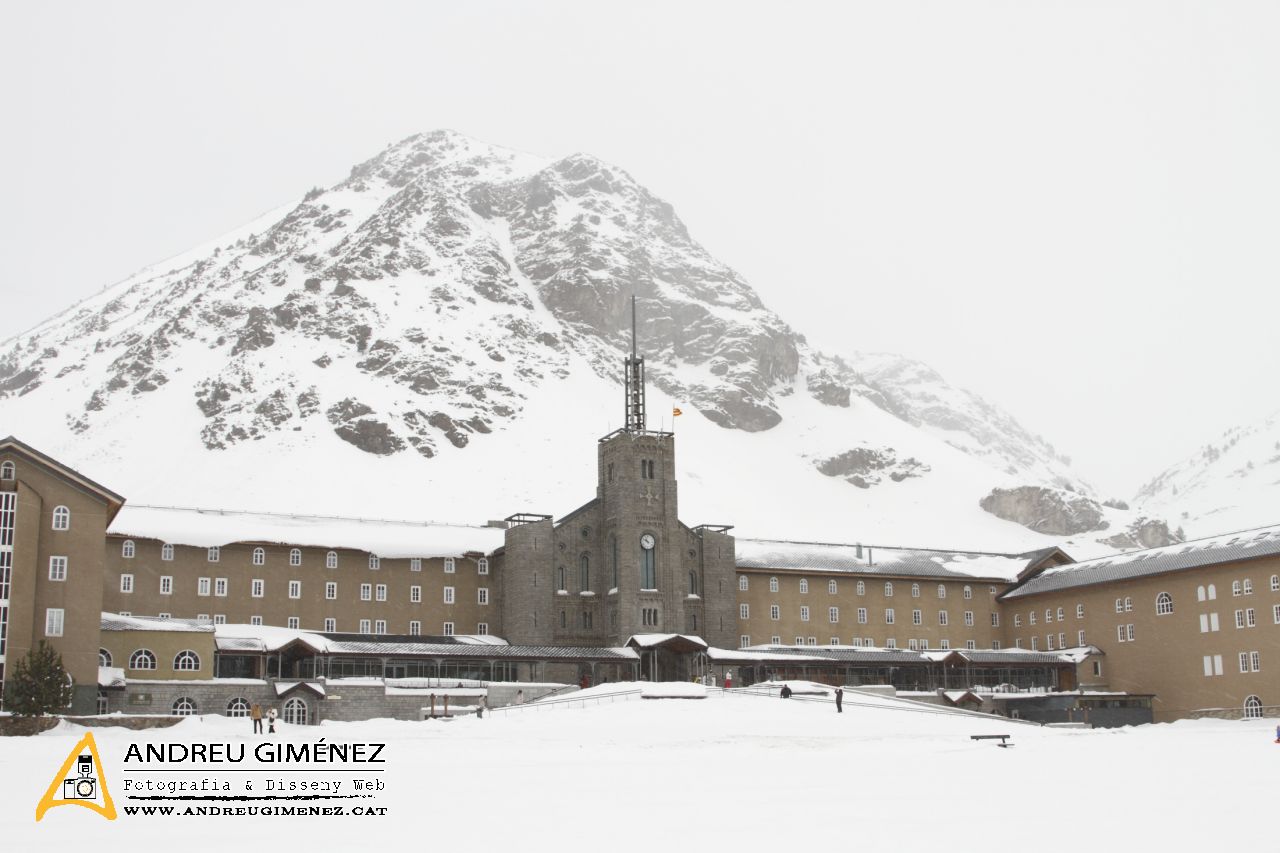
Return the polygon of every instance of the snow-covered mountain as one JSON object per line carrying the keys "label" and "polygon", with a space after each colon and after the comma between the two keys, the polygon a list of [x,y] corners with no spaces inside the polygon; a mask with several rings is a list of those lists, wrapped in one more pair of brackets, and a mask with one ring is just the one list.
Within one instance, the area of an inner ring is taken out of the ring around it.
{"label": "snow-covered mountain", "polygon": [[[649,361],[651,428],[677,426],[683,515],[689,521],[734,523],[747,535],[1005,549],[1032,548],[1075,534],[1086,546],[1135,522],[1135,514],[1103,506],[1055,449],[987,401],[950,385],[929,366],[899,356],[856,353],[856,325],[844,355],[819,353],[764,304],[746,281],[695,243],[673,209],[619,169],[579,153],[553,162],[442,131],[407,138],[353,169],[349,177],[205,246],[146,269],[0,347],[0,434],[14,433],[142,503],[476,521],[521,511],[565,512],[591,495],[595,438],[621,425],[620,361],[630,339],[629,298],[639,296],[639,345]],[[686,413],[678,422],[660,415],[675,405]]]}
{"label": "snow-covered mountain", "polygon": [[1246,529],[1274,523],[1280,515],[1280,411],[1258,423],[1229,430],[1215,441],[1206,445],[1196,454],[1167,469],[1142,487],[1135,498],[1135,503],[1148,513],[1167,517],[1172,525],[1181,526],[1190,536],[1200,536],[1222,531]]}

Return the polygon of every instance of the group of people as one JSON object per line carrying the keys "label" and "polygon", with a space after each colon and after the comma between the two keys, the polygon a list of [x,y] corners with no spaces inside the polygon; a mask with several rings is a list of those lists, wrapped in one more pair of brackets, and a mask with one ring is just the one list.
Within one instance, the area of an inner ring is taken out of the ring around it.
{"label": "group of people", "polygon": [[[842,687],[836,687],[834,696],[836,708],[838,713],[842,713],[843,691]],[[780,698],[787,699],[791,698],[793,692],[789,684],[784,683],[780,691]],[[1278,743],[1280,741],[1280,726],[1277,730]]]}
{"label": "group of people", "polygon": [[[253,723],[253,730],[254,734],[262,734],[264,714],[260,704],[255,703],[251,706],[250,713],[250,717]],[[278,711],[273,707],[266,712],[265,717],[268,726],[267,733],[274,734],[276,721],[278,717]]]}

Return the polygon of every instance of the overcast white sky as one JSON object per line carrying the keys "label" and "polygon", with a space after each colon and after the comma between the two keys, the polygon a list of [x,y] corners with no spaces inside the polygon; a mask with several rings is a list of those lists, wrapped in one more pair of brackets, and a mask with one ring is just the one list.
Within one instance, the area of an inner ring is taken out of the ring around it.
{"label": "overcast white sky", "polygon": [[8,7],[0,43],[4,117],[0,257],[4,278],[0,338],[8,337],[144,265],[208,240],[345,173],[395,139],[441,126],[550,157],[583,150],[619,165],[672,203],[707,249],[743,273],[769,305],[817,344],[832,351],[887,350],[917,357],[1004,407],[1073,457],[1079,470],[1101,487],[1128,497],[1141,482],[1225,429],[1280,409],[1277,270],[1280,260],[1280,4],[1239,2],[771,3],[446,2],[270,3],[28,3]]}

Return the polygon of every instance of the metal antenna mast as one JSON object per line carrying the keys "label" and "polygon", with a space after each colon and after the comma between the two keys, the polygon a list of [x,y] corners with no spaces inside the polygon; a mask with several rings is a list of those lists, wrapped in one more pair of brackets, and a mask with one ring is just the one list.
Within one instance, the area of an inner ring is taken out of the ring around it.
{"label": "metal antenna mast", "polygon": [[636,298],[634,294],[631,299],[632,329],[630,357],[625,360],[625,430],[642,432],[646,430],[645,401],[644,359],[638,355],[636,327],[637,321]]}

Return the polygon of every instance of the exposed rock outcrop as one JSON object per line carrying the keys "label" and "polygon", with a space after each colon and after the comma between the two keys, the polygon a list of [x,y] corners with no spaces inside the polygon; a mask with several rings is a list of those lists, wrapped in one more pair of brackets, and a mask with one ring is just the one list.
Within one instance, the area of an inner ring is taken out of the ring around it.
{"label": "exposed rock outcrop", "polygon": [[1106,528],[1108,524],[1098,503],[1090,498],[1062,490],[1037,486],[1024,486],[1011,489],[996,488],[980,501],[980,507],[999,518],[1015,522],[1040,533],[1066,536]]}

